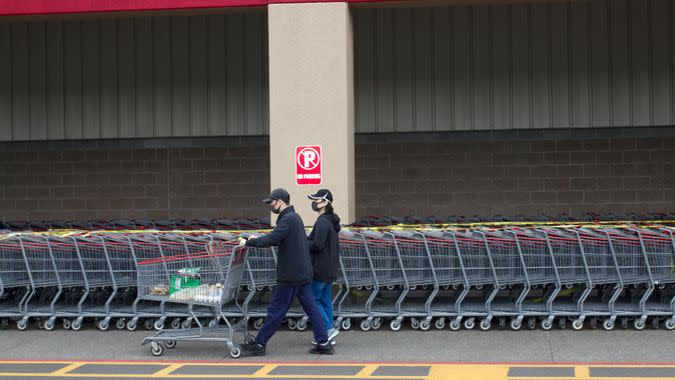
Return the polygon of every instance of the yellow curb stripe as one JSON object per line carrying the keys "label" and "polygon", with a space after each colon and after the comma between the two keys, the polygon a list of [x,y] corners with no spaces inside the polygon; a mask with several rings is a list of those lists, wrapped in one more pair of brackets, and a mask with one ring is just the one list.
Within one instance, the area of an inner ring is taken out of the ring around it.
{"label": "yellow curb stripe", "polygon": [[84,362],[76,362],[69,365],[51,373],[49,374],[52,376],[59,376],[83,366],[84,365],[88,363]]}
{"label": "yellow curb stripe", "polygon": [[152,375],[149,377],[163,377],[170,374],[174,371],[184,366],[184,364],[172,364],[167,367],[161,370],[156,372]]}

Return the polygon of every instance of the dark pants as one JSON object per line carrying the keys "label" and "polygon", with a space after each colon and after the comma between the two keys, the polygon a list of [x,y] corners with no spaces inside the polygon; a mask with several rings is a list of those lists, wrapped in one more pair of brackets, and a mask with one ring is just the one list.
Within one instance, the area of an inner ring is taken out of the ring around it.
{"label": "dark pants", "polygon": [[327,342],[327,332],[321,311],[315,302],[313,290],[310,284],[299,286],[277,286],[268,307],[267,316],[263,325],[256,338],[256,342],[265,346],[271,337],[276,333],[293,302],[296,297],[299,301],[304,311],[309,318],[316,342],[323,343]]}

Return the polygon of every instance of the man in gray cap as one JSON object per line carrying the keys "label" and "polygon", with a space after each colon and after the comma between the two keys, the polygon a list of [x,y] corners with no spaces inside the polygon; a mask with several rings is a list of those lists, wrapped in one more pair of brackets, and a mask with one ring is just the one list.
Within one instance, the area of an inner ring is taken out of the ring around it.
{"label": "man in gray cap", "polygon": [[257,336],[256,341],[242,346],[244,354],[252,356],[261,356],[265,354],[267,342],[279,328],[294,299],[298,299],[304,311],[309,316],[316,344],[309,352],[315,354],[333,354],[334,350],[328,339],[327,332],[321,312],[315,301],[311,285],[313,272],[307,237],[302,219],[290,204],[290,195],[286,190],[279,188],[274,190],[263,202],[267,204],[272,212],[279,215],[276,226],[272,232],[259,238],[251,238],[241,243],[249,247],[263,247],[278,246],[277,255],[277,286],[268,307],[267,317]]}

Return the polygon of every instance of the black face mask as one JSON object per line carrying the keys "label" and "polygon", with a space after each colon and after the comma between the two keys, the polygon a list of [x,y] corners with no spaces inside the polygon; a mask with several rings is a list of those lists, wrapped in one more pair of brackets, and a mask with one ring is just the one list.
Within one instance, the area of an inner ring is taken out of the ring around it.
{"label": "black face mask", "polygon": [[276,209],[271,203],[269,207],[269,208],[271,212],[275,214],[279,214],[280,213],[279,209]]}
{"label": "black face mask", "polygon": [[311,204],[312,210],[316,212],[319,212],[320,210],[319,206],[318,208],[318,203],[317,201],[313,201]]}

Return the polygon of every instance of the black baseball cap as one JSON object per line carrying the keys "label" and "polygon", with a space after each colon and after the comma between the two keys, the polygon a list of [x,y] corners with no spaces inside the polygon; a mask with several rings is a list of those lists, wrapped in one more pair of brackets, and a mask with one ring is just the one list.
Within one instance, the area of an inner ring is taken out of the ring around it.
{"label": "black baseball cap", "polygon": [[268,197],[263,200],[264,203],[270,203],[274,201],[275,200],[281,200],[287,204],[291,203],[290,202],[290,196],[288,192],[284,189],[282,188],[277,188],[272,191]]}
{"label": "black baseball cap", "polygon": [[316,193],[312,195],[308,195],[308,198],[313,200],[317,200],[321,199],[326,200],[330,203],[332,204],[333,202],[333,198],[332,194],[329,190],[325,189],[321,189],[316,192]]}

